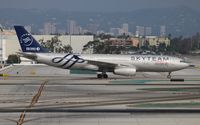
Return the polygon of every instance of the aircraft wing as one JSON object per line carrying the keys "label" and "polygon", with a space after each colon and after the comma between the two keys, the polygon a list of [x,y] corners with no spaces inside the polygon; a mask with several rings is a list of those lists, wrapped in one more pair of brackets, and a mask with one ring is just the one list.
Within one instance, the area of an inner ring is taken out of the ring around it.
{"label": "aircraft wing", "polygon": [[95,65],[99,67],[100,71],[107,70],[112,71],[117,67],[132,67],[129,65],[127,65],[115,63],[113,62],[114,63],[100,61],[90,60],[85,60],[90,64]]}
{"label": "aircraft wing", "polygon": [[118,66],[118,64],[106,62],[99,61],[89,60],[85,60],[90,64],[96,65],[100,67],[106,67],[104,66],[108,67],[113,68],[117,66]]}

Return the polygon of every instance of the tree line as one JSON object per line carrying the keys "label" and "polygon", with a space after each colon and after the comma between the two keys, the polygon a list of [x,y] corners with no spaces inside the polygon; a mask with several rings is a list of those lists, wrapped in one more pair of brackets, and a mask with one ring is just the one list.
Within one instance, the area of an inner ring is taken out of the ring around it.
{"label": "tree line", "polygon": [[196,33],[196,34],[190,37],[185,37],[181,36],[177,37],[171,39],[169,34],[169,37],[171,41],[171,49],[176,52],[183,54],[189,54],[190,50],[191,51],[199,50],[200,48],[200,33]]}
{"label": "tree line", "polygon": [[[92,49],[94,54],[119,54],[123,52],[134,51],[138,52],[143,51],[150,51],[156,54],[165,54],[172,55],[175,53],[185,54],[189,54],[191,50],[192,51],[199,50],[200,48],[200,33],[196,33],[196,34],[190,37],[184,37],[182,36],[171,38],[171,34],[167,35],[170,40],[170,44],[169,46],[164,43],[161,43],[157,46],[150,46],[147,40],[144,45],[139,47],[140,46],[135,47],[131,46],[113,46],[109,39],[112,38],[114,37],[110,35],[101,34],[95,38],[99,38],[89,42],[83,47],[83,51],[85,51],[89,49]],[[123,36],[119,36],[116,38],[123,39],[129,39],[130,36],[121,35]]]}
{"label": "tree line", "polygon": [[52,40],[49,40],[45,41],[41,39],[40,41],[39,39],[39,41],[42,47],[43,46],[45,48],[47,48],[50,52],[59,53],[72,53],[73,50],[71,46],[69,45],[63,45],[61,40],[59,40],[59,36],[55,36],[50,39]]}

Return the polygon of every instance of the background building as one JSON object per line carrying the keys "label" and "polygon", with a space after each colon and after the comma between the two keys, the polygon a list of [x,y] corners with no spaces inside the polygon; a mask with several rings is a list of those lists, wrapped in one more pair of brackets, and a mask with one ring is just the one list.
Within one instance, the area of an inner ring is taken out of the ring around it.
{"label": "background building", "polygon": [[151,36],[147,36],[144,38],[146,42],[147,41],[148,41],[150,46],[159,46],[159,44],[164,43],[165,43],[166,46],[169,46],[170,45],[170,41],[167,37],[163,37]]}
{"label": "background building", "polygon": [[68,22],[68,33],[71,35],[83,34],[83,30],[81,26],[80,28],[79,24],[78,26],[75,21],[71,20],[69,21]]}
{"label": "background building", "polygon": [[110,28],[110,33],[114,36],[116,36],[120,35],[120,30],[122,29],[118,28]]}
{"label": "background building", "polygon": [[32,27],[30,25],[26,25],[24,28],[29,32],[31,33],[32,31]]}
{"label": "background building", "polygon": [[[17,54],[15,53],[21,50],[17,37],[15,33],[15,31],[9,31],[8,34],[4,32],[3,36],[2,34],[2,39],[0,41],[0,45],[2,44],[2,51],[3,60],[7,60],[8,56],[12,54]],[[61,35],[63,36],[59,36],[58,39],[61,40],[63,45],[71,45],[72,49],[73,49],[73,53],[82,53],[83,46],[89,42],[89,41],[93,41],[94,39],[93,35]],[[56,35],[33,35],[36,40],[43,40],[44,42],[48,40],[52,40],[50,39]]]}
{"label": "background building", "polygon": [[56,28],[55,23],[47,22],[49,23],[45,23],[44,25],[43,34],[46,35],[56,34]]}
{"label": "background building", "polygon": [[137,38],[139,36],[144,36],[145,34],[145,28],[142,26],[136,26],[136,34]]}
{"label": "background building", "polygon": [[167,26],[164,25],[160,26],[160,36],[164,37],[165,35],[166,37],[166,27]]}
{"label": "background building", "polygon": [[152,28],[150,27],[145,27],[145,36],[151,36],[152,34]]}
{"label": "background building", "polygon": [[123,23],[125,24],[122,24],[122,30],[123,34],[128,35],[129,33],[129,25],[127,23]]}
{"label": "background building", "polygon": [[131,42],[133,47],[139,47],[140,42],[139,38],[133,38],[135,37],[129,39]]}

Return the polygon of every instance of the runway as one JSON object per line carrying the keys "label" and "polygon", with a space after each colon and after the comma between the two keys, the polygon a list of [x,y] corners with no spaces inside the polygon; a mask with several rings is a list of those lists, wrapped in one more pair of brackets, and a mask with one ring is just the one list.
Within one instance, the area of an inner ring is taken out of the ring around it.
{"label": "runway", "polygon": [[11,77],[1,78],[0,85],[0,125],[11,125],[15,124],[20,125],[53,125],[57,124],[64,125],[95,125],[143,125],[150,124],[169,125],[198,125],[200,122],[200,115],[199,117],[200,109],[200,81],[198,71],[195,70],[196,75],[188,75],[182,74],[184,71],[174,74],[175,78],[186,78],[181,82],[172,82],[162,74],[158,77],[153,74],[145,74],[141,73],[133,79],[132,78],[112,76],[108,79],[102,80],[95,79],[95,76],[83,75],[75,75],[64,77]]}
{"label": "runway", "polygon": [[[157,114],[163,120],[162,124],[169,124],[167,123],[176,124],[172,119],[175,119],[174,116],[182,119],[188,121],[188,119],[197,122],[191,122],[195,124],[200,122],[197,118],[199,114],[199,109],[200,105],[198,105],[200,96],[198,91],[200,87],[198,83],[199,79],[187,80],[184,82],[173,83],[166,79],[147,80],[139,79],[135,80],[127,79],[113,80],[115,79],[99,80],[94,83],[95,79],[90,79],[90,83],[87,83],[85,77],[80,82],[80,78],[66,79],[51,79],[53,78],[38,79],[33,77],[24,79],[14,77],[1,81],[0,88],[0,93],[1,99],[0,104],[0,121],[3,125],[16,123],[21,125],[32,124],[40,125],[41,124],[81,124],[110,124],[108,125],[117,124],[145,124],[147,119],[151,119],[150,124],[159,123],[160,120],[156,119]],[[184,105],[180,106],[168,107],[166,103],[178,104],[179,103],[184,103]],[[154,107],[153,104],[157,105],[161,104],[165,104],[165,107]],[[163,113],[169,114],[164,116]],[[123,83],[124,80],[128,83]],[[141,118],[145,116],[145,119]]]}
{"label": "runway", "polygon": [[[180,113],[174,114],[147,114],[143,113],[137,114],[123,114],[115,113],[111,114],[105,113],[81,113],[77,114],[71,113],[30,113],[32,114],[27,114],[26,119],[26,120],[23,125],[42,125],[46,124],[51,125],[156,125],[178,125],[176,124],[183,125],[198,125],[199,123],[199,114],[178,114]],[[16,125],[16,123],[11,119],[7,119],[10,118],[17,119],[17,118],[15,113],[10,114],[9,112],[9,114],[5,114],[1,115],[1,124],[4,125]]]}

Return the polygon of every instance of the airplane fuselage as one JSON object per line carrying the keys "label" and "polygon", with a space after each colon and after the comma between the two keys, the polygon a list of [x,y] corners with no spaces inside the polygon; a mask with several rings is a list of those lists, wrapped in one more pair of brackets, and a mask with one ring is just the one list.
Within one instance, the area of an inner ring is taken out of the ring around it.
{"label": "airplane fuselage", "polygon": [[[180,58],[168,56],[152,55],[119,55],[99,54],[88,54],[78,55],[74,56],[73,54],[65,54],[45,53],[33,53],[31,54],[35,54],[37,58],[34,60],[40,63],[43,63],[48,65],[66,69],[82,69],[99,71],[100,69],[99,67],[94,64],[88,63],[87,59],[88,60],[92,60],[93,61],[109,63],[120,64],[119,66],[123,67],[123,65],[131,67],[136,69],[137,72],[170,72],[180,70],[185,68],[189,66],[189,64],[183,61]],[[112,72],[113,69],[107,69],[107,71]]]}

